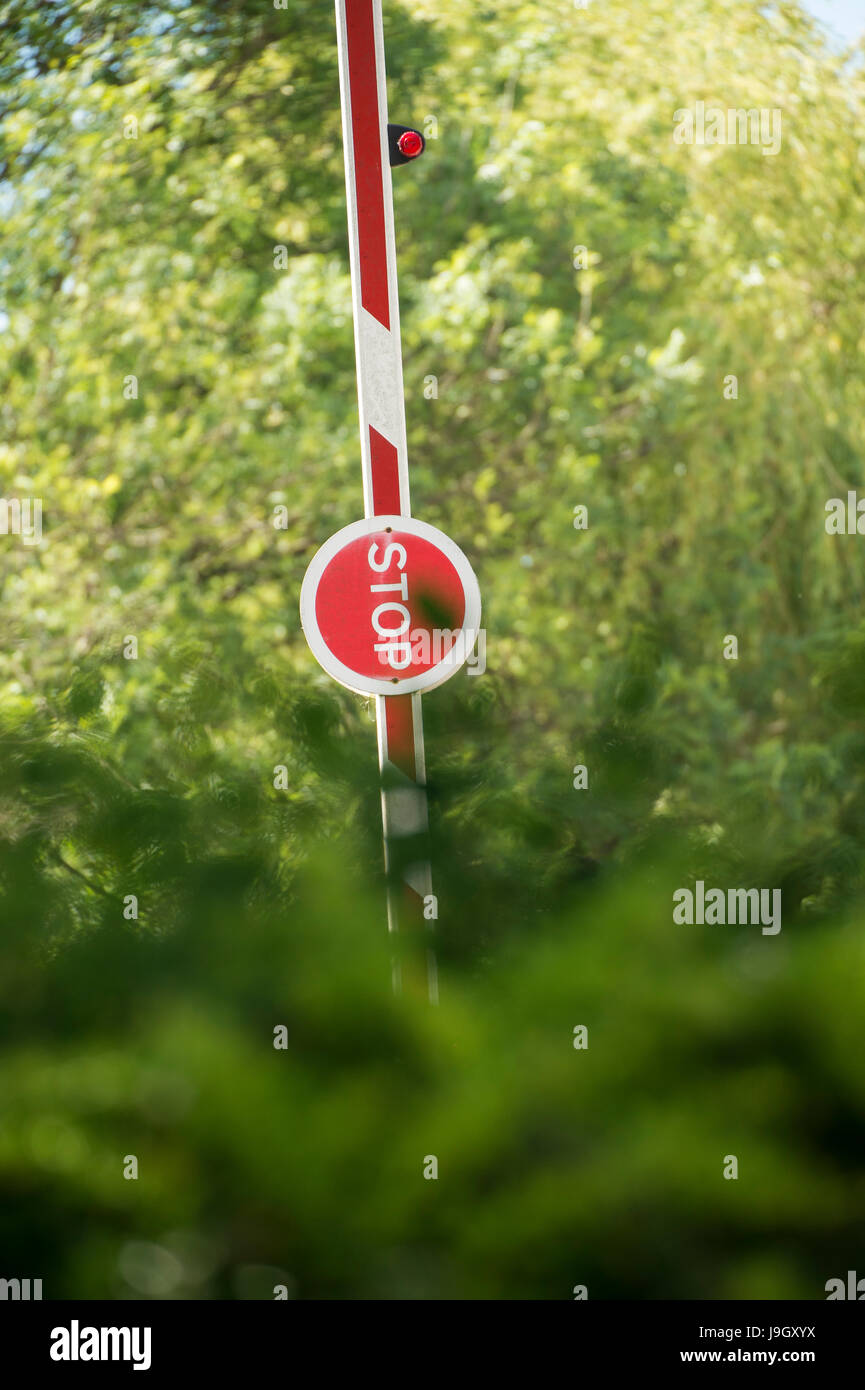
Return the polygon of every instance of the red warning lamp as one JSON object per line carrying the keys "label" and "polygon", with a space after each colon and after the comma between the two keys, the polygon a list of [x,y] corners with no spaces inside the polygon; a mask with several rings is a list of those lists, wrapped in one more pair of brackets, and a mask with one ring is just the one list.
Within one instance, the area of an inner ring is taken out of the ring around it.
{"label": "red warning lamp", "polygon": [[390,166],[394,167],[408,163],[414,160],[424,152],[426,142],[422,134],[416,129],[410,126],[388,123],[387,128],[387,135]]}
{"label": "red warning lamp", "polygon": [[399,137],[398,146],[400,153],[409,159],[414,159],[421,153],[424,147],[424,143],[423,139],[419,133],[413,130],[407,130]]}

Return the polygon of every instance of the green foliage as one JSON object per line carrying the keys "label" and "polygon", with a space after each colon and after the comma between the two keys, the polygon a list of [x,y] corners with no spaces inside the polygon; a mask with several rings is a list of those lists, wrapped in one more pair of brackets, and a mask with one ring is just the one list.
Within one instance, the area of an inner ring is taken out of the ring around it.
{"label": "green foliage", "polygon": [[[298,628],[297,597],[308,558],[361,508],[335,38],[327,4],[5,4],[0,55],[0,377],[0,495],[43,498],[42,546],[0,536],[0,910],[2,1273],[44,1277],[46,1297],[268,1297],[281,1281],[298,1297],[567,1298],[577,1282],[594,1297],[821,1297],[825,1280],[854,1266],[862,1235],[861,929],[863,924],[865,579],[858,538],[825,534],[824,502],[863,485],[864,70],[829,52],[796,4],[725,0],[464,3],[385,4],[392,118],[439,125],[422,161],[394,174],[414,512],[452,534],[476,564],[484,598],[489,670],[457,678],[425,700],[444,1002],[434,1013],[390,997],[372,711],[318,672]],[[783,932],[673,926],[671,892],[694,881],[783,889]],[[674,144],[674,112],[696,103],[783,110],[781,152]],[[724,1154],[739,1155],[740,1181],[722,1181]],[[573,789],[573,765],[589,767],[589,790]],[[587,1052],[570,1045],[578,1023],[590,1028]],[[140,1159],[138,1182],[121,1177],[128,1153]],[[421,1177],[428,1153],[439,1157],[438,1182]]]}

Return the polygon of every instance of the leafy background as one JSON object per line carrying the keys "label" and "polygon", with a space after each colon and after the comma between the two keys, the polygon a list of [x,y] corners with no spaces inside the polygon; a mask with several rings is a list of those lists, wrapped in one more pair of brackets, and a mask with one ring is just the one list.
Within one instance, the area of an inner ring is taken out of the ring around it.
{"label": "leafy background", "polygon": [[[271,1298],[278,1282],[295,1298],[567,1298],[583,1283],[592,1298],[823,1298],[825,1281],[861,1264],[865,1213],[862,1043],[865,801],[865,575],[858,538],[825,534],[825,500],[864,485],[865,73],[791,0],[610,0],[581,9],[566,0],[387,0],[386,33],[392,118],[438,124],[423,161],[394,175],[414,511],[452,534],[473,560],[484,592],[488,672],[456,678],[425,701],[439,915],[440,1008],[390,997],[372,711],[319,672],[298,630],[299,583],[317,544],[360,513],[360,485],[334,24],[326,3],[12,1],[0,25],[0,493],[43,498],[45,535],[38,549],[6,536],[0,549],[0,1031],[0,1274],[43,1278],[45,1298]],[[674,926],[671,892],[700,876],[712,884],[782,888],[783,931]],[[673,112],[695,104],[782,109],[782,150],[675,145]],[[724,1155],[739,1156],[739,1181],[723,1180]],[[588,791],[572,788],[574,764],[589,767]],[[123,1180],[125,1155],[138,1155],[139,1181]],[[722,659],[725,635],[738,636],[739,661]]]}

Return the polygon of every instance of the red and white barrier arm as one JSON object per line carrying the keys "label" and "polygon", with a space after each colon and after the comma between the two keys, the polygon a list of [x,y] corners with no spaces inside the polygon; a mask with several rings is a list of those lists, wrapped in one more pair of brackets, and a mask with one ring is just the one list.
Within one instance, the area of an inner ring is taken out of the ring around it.
{"label": "red and white barrier arm", "polygon": [[[387,106],[381,0],[336,0],[336,12],[348,212],[348,231],[355,334],[363,485],[365,515],[410,515],[408,465]],[[382,782],[382,809],[390,932],[423,933],[427,993],[434,1003],[437,999],[436,965],[429,941],[434,912],[430,864],[422,845],[428,826],[421,702],[420,694],[376,696],[379,759]],[[401,989],[401,967],[398,959],[394,968],[394,989]]]}

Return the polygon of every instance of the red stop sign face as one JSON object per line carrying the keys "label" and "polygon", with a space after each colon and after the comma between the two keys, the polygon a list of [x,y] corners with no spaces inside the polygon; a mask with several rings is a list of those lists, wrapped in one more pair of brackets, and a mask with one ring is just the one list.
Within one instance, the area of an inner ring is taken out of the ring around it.
{"label": "red stop sign face", "polygon": [[330,675],[357,693],[391,695],[429,689],[443,682],[463,664],[475,644],[480,620],[480,596],[476,578],[464,554],[449,538],[435,528],[408,517],[388,516],[364,519],[341,530],[319,550],[309,566],[301,590],[301,622],[315,657]]}

